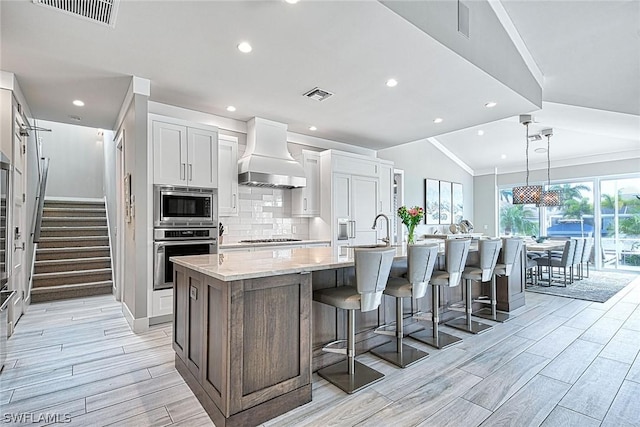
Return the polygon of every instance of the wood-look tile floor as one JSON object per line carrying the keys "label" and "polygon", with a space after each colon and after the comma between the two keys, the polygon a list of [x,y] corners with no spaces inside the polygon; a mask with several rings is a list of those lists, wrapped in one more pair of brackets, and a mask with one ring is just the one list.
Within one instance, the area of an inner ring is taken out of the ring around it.
{"label": "wood-look tile floor", "polygon": [[[354,395],[347,395],[314,374],[312,402],[268,422],[263,426],[518,426],[640,426],[640,276],[606,303],[595,303],[527,292],[527,304],[513,313],[513,319],[483,334],[473,336],[448,328],[442,328],[465,339],[462,343],[444,350],[434,350],[410,339],[409,344],[430,352],[429,357],[404,370],[395,367],[368,354],[358,356],[359,360],[385,373],[383,380]],[[120,305],[110,295],[32,305],[20,321],[10,343],[5,370],[0,376],[1,424],[11,425],[144,426],[209,426],[213,424],[174,367],[170,324],[156,326],[141,334],[132,334],[122,314]]]}

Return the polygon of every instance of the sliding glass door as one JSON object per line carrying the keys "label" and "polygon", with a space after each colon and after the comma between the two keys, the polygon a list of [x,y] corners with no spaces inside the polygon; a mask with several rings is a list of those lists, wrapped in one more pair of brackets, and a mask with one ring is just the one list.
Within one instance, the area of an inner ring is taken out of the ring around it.
{"label": "sliding glass door", "polygon": [[595,252],[602,256],[602,268],[611,268],[640,271],[640,178],[634,176],[633,178],[603,179],[600,182],[601,247]]}

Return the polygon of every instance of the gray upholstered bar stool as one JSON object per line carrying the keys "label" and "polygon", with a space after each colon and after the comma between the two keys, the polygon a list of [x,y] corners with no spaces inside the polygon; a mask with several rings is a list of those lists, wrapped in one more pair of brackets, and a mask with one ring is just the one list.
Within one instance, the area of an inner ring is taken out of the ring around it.
{"label": "gray upholstered bar stool", "polygon": [[[472,314],[475,316],[499,322],[504,322],[510,319],[508,313],[497,312],[497,300],[496,277],[501,276],[509,277],[518,258],[522,256],[521,252],[524,246],[523,240],[518,238],[502,238],[502,247],[499,259],[494,270],[494,276],[491,283],[491,287],[490,308],[484,308]],[[534,267],[537,271],[537,263],[533,260],[527,259],[525,269],[528,270]]]}
{"label": "gray upholstered bar stool", "polygon": [[427,353],[403,343],[404,332],[403,327],[403,298],[422,298],[425,294],[438,254],[438,244],[432,245],[409,245],[407,257],[408,269],[406,277],[390,277],[383,293],[396,298],[396,322],[395,331],[388,331],[381,328],[377,329],[376,333],[396,336],[395,340],[372,349],[371,353],[400,367],[403,368],[429,355]]}
{"label": "gray upholstered bar stool", "polygon": [[468,255],[471,239],[452,239],[445,241],[445,270],[435,270],[432,275],[429,283],[432,287],[432,327],[408,335],[412,338],[439,349],[447,347],[462,340],[452,335],[439,331],[439,293],[440,287],[455,287],[459,285]]}
{"label": "gray upholstered bar stool", "polygon": [[348,393],[353,393],[383,378],[383,374],[355,360],[355,311],[359,310],[364,312],[375,310],[379,307],[386,284],[388,279],[396,249],[384,247],[371,249],[359,248],[354,249],[355,275],[356,286],[342,286],[314,291],[313,300],[348,311],[347,348],[331,348],[330,346],[345,341],[340,339],[324,346],[323,351],[343,354],[347,354],[347,359],[316,371],[319,375]]}
{"label": "gray upholstered bar stool", "polygon": [[[478,241],[479,251],[479,261],[477,265],[466,266],[461,277],[465,280],[464,294],[465,298],[465,317],[454,319],[446,323],[449,326],[462,330],[476,334],[492,328],[492,326],[478,322],[472,320],[472,307],[471,284],[473,281],[481,283],[494,280],[494,269],[496,265],[502,243],[501,239],[487,239]],[[492,291],[491,300],[495,300],[495,293]]]}

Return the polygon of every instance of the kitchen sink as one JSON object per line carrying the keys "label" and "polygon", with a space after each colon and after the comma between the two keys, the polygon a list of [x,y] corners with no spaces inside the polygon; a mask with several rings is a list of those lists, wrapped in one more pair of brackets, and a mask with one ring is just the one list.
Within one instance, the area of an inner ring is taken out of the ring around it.
{"label": "kitchen sink", "polygon": [[347,246],[350,248],[362,248],[367,249],[379,248],[390,247],[394,247],[394,245],[388,246],[384,244],[377,244],[373,245],[357,245]]}

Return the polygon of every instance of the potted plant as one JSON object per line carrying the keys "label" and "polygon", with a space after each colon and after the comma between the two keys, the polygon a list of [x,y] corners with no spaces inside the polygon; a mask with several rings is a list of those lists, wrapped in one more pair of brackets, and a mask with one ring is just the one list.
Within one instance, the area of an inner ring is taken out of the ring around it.
{"label": "potted plant", "polygon": [[409,208],[405,206],[401,206],[398,210],[398,215],[401,219],[403,223],[408,229],[408,244],[415,244],[415,228],[420,222],[424,216],[424,210],[422,207],[416,206]]}

